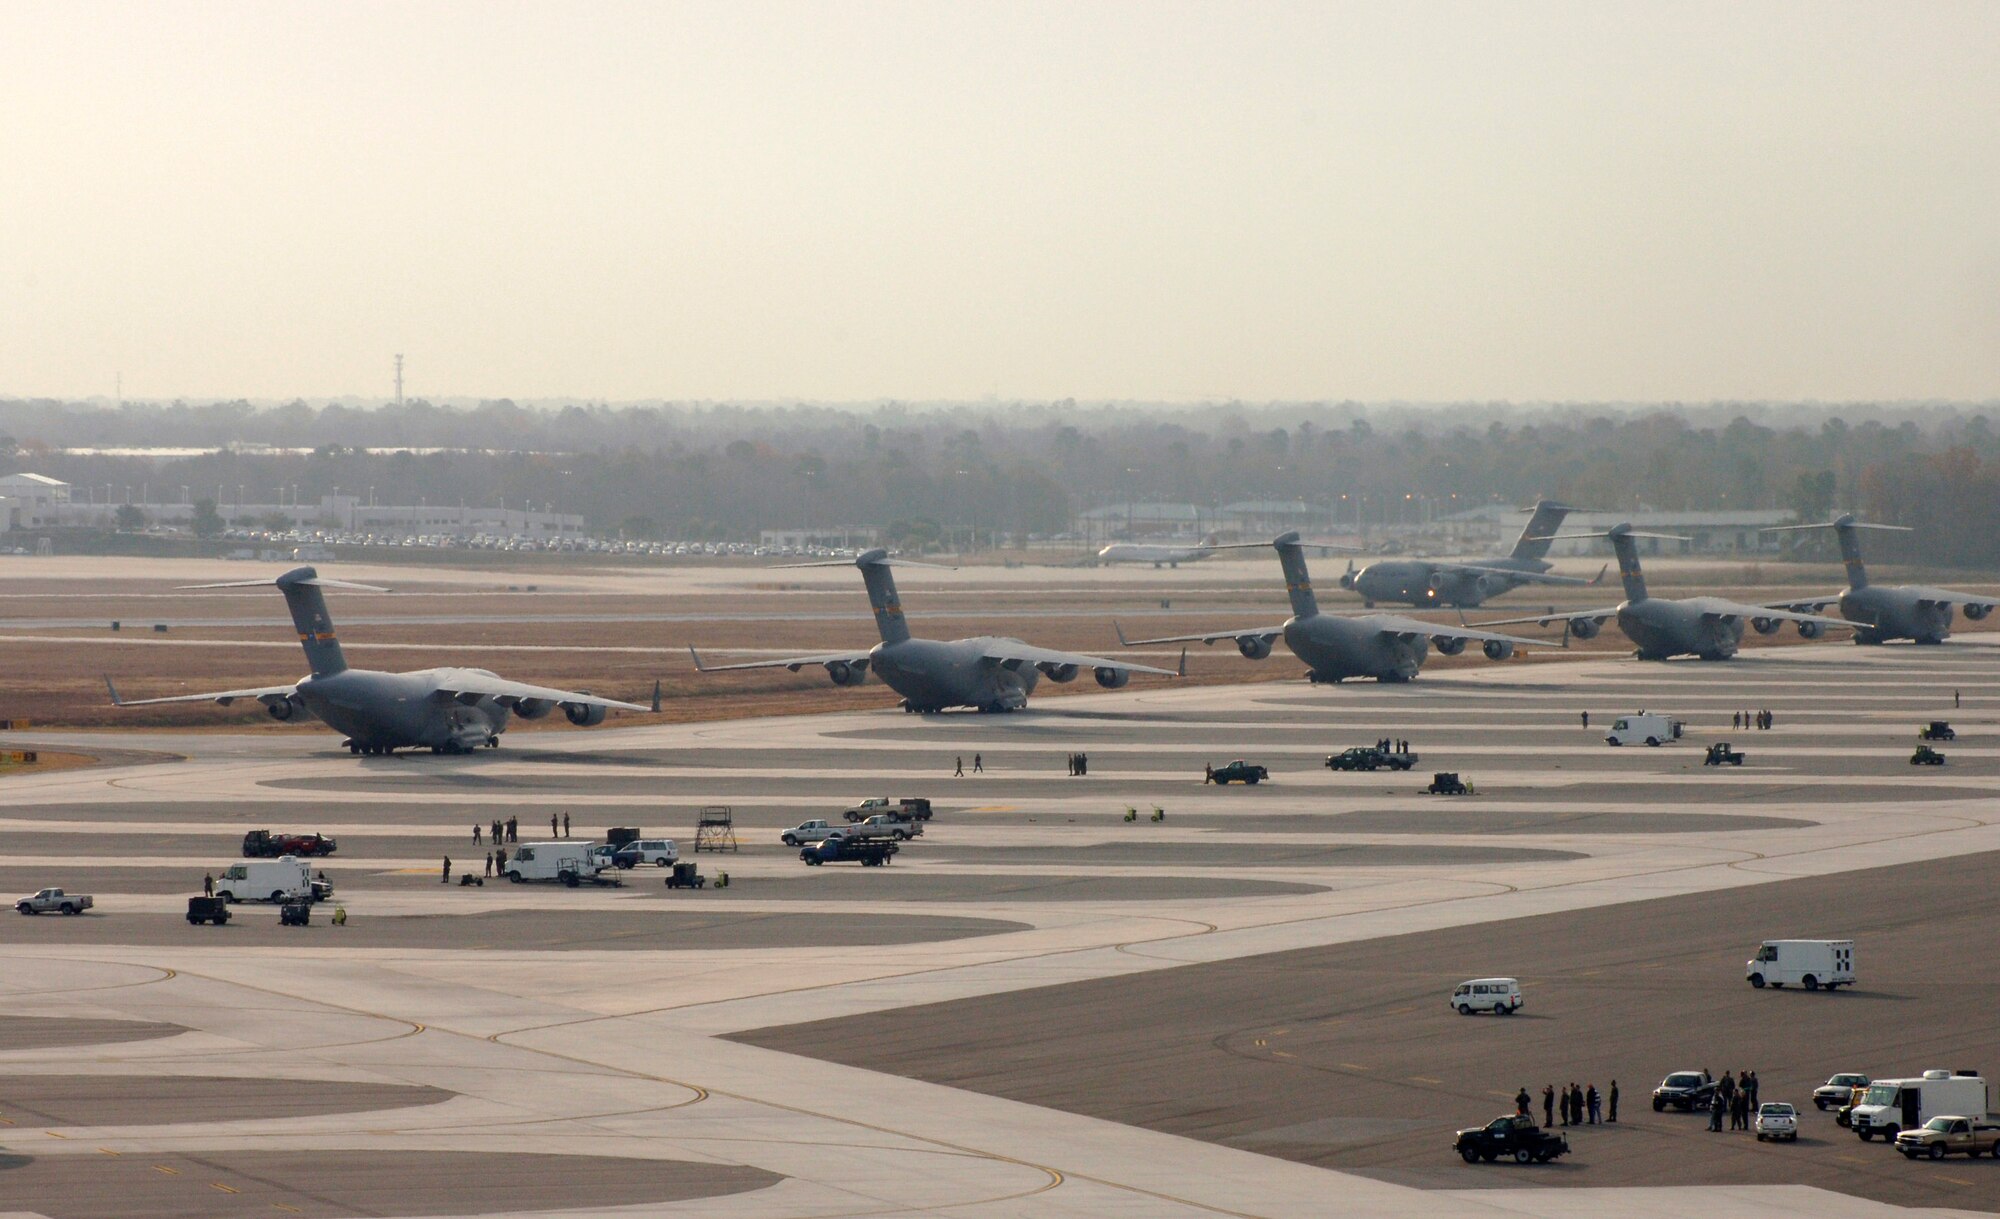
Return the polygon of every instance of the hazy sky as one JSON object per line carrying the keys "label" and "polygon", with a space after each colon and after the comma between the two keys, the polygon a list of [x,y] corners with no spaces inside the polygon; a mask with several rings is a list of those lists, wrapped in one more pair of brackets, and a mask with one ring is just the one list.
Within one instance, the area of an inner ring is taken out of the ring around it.
{"label": "hazy sky", "polygon": [[1328,3],[1318,4],[856,3],[86,3],[0,2],[0,394],[109,395],[120,371],[128,397],[389,394],[392,352],[406,351],[411,395],[754,398],[999,397],[1467,399],[1992,398],[2000,388],[2000,3]]}

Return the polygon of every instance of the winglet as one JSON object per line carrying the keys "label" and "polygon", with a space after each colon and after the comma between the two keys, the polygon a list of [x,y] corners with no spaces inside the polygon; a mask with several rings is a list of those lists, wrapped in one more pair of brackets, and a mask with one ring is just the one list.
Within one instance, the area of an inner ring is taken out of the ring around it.
{"label": "winglet", "polygon": [[116,688],[108,674],[105,674],[104,680],[112,702],[114,706],[124,706],[123,702]]}
{"label": "winglet", "polygon": [[660,679],[656,679],[652,697],[651,711],[655,714],[660,713],[662,708],[662,684]]}
{"label": "winglet", "polygon": [[1599,573],[1589,581],[1589,586],[1597,586],[1601,583],[1608,570],[1608,564],[1601,565]]}
{"label": "winglet", "polygon": [[1187,674],[1187,660],[1188,650],[1184,644],[1180,657],[1176,676],[1184,678]]}
{"label": "winglet", "polygon": [[697,670],[701,672],[705,672],[709,671],[701,662],[697,653],[691,644],[688,649],[692,660]]}
{"label": "winglet", "polygon": [[1121,625],[1114,618],[1114,629],[1121,645],[1125,647],[1131,647],[1130,641],[1124,636]]}

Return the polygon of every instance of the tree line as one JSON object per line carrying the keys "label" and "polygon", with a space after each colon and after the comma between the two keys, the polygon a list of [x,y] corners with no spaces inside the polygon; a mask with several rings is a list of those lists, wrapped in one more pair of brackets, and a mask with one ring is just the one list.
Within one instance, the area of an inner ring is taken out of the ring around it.
{"label": "tree line", "polygon": [[[75,483],[79,498],[136,496],[210,498],[234,522],[232,505],[346,493],[386,503],[534,507],[582,514],[599,534],[750,540],[760,528],[875,526],[901,539],[1062,533],[1082,510],[1127,501],[1188,502],[1216,507],[1241,500],[1300,500],[1327,507],[1334,523],[1393,523],[1548,494],[1599,509],[1789,509],[1810,521],[1844,508],[1921,532],[1871,537],[1871,554],[1965,566],[1994,565],[2000,551],[2000,437],[1984,410],[1946,404],[1883,406],[1738,403],[1633,407],[1218,402],[1193,406],[1059,402],[954,404],[523,404],[502,400],[458,404],[122,403],[0,399],[0,472],[31,470]],[[198,455],[167,458],[69,452],[83,447],[191,447]]]}

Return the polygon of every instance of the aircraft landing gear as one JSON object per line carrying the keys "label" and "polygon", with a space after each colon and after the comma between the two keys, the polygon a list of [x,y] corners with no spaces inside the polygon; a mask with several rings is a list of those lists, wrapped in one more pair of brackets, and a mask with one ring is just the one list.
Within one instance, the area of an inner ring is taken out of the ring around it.
{"label": "aircraft landing gear", "polygon": [[499,747],[500,741],[498,735],[490,735],[487,739],[486,744],[488,748],[495,749]]}

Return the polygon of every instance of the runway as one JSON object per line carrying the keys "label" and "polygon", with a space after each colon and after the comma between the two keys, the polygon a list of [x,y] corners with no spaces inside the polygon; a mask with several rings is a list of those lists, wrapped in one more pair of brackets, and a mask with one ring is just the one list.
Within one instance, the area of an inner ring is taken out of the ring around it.
{"label": "runway", "polygon": [[[2000,852],[2000,647],[1977,635],[1939,647],[1786,646],[1721,665],[1600,661],[1439,671],[1411,685],[1153,687],[1043,701],[1021,715],[908,717],[893,710],[520,736],[477,756],[352,759],[324,731],[24,733],[8,747],[127,751],[94,768],[0,776],[0,883],[88,890],[96,910],[0,923],[0,1120],[0,1216],[610,1213],[733,1215],[1891,1215],[1912,1207],[2000,1211],[2000,1175],[1985,1162],[1909,1163],[1807,1109],[1799,1146],[1762,1145],[1644,1105],[1652,1083],[1674,1068],[1758,1069],[1765,1098],[1801,1101],[1831,1072],[2000,1067],[1994,937],[1983,909]],[[567,811],[579,839],[625,824],[692,845],[697,808],[733,805],[740,851],[699,857],[729,888],[668,892],[649,868],[616,889],[439,885],[439,860],[482,870],[470,826],[517,815],[525,843]],[[281,929],[270,907],[243,904],[228,928],[189,927],[178,912],[252,828],[331,833],[340,850],[322,861],[351,922]],[[1516,1088],[1571,1079],[1623,1087],[1620,1126],[1574,1131],[1575,1156],[1549,1168],[1465,1167],[1448,1150],[1452,1128],[1490,1119]],[[804,868],[776,831],[874,795],[929,795],[938,815],[889,869]],[[1852,936],[1863,980],[1850,994],[1749,990],[1741,966],[1760,938]],[[1521,977],[1530,1008],[1510,1022],[1447,1012],[1450,984],[1486,972]],[[1611,716],[1645,707],[1689,721],[1681,743],[1614,751],[1600,737]],[[1383,737],[1407,738],[1422,760],[1411,774],[1328,772],[1324,755]],[[1909,766],[1916,724],[1939,717],[1960,729],[1939,769]],[[1272,769],[1258,788],[1203,786],[1200,767],[1242,756]],[[1457,799],[1419,794],[1433,769],[1460,771],[1478,794]],[[1727,737],[1750,755],[1744,768],[1702,768],[1701,745]],[[1766,708],[1773,731],[1730,730],[1731,712]],[[1090,775],[1065,777],[1064,754],[1089,751]],[[242,1080],[240,1113],[208,1099]]]}

